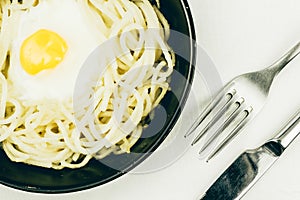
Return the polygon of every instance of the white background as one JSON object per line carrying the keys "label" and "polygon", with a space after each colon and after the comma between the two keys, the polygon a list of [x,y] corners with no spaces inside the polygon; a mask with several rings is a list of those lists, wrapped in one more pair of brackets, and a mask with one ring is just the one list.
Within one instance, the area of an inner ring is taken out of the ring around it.
{"label": "white background", "polygon": [[[247,148],[252,148],[262,143],[277,132],[284,124],[300,107],[300,57],[289,64],[287,68],[282,71],[273,84],[266,105],[260,113],[228,147],[218,156],[208,164],[198,158],[197,154],[199,147],[188,148],[184,155],[171,164],[156,172],[137,174],[132,173],[125,175],[118,179],[102,186],[80,192],[58,195],[32,194],[0,186],[0,199],[13,200],[48,200],[52,199],[61,200],[69,199],[78,200],[94,200],[98,199],[113,200],[119,199],[132,200],[150,200],[154,199],[161,200],[193,200],[202,195],[209,186],[237,155]],[[214,62],[223,81],[226,82],[237,75],[243,73],[264,68],[274,61],[300,40],[300,0],[190,0],[197,31],[197,40],[199,45],[204,48]],[[248,200],[256,199],[291,200],[300,199],[300,138],[298,138],[286,151],[275,164],[247,194],[243,199]],[[198,96],[199,106],[188,104],[183,116],[195,116],[195,106],[200,109],[208,94],[206,89],[201,81],[201,76],[196,76],[194,90]],[[176,126],[169,139],[178,135],[181,129]],[[179,122],[186,122],[187,117],[183,117]]]}

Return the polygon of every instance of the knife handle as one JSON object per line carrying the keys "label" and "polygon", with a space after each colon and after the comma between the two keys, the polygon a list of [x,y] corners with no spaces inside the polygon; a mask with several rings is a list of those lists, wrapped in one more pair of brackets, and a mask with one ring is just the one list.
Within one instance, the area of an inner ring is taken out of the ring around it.
{"label": "knife handle", "polygon": [[300,109],[289,121],[286,126],[282,129],[281,130],[271,141],[279,143],[282,147],[282,150],[285,150],[293,141],[299,134],[300,132]]}

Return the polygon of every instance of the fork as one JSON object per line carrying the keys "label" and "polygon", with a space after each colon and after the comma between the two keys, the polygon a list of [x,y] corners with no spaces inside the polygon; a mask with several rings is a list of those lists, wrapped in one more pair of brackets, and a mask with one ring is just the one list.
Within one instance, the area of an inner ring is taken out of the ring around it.
{"label": "fork", "polygon": [[[236,77],[227,84],[221,90],[213,99],[204,110],[196,119],[185,135],[187,137],[197,130],[200,125],[202,127],[192,143],[192,145],[196,144],[208,131],[212,132],[200,150],[199,154],[201,154],[215,143],[218,143],[213,147],[213,151],[208,156],[207,161],[208,161],[219,153],[245,126],[262,108],[265,102],[274,79],[284,67],[300,53],[300,42],[295,45],[295,46],[276,62],[270,66],[260,71],[247,73]],[[224,139],[220,141],[216,141],[227,128],[229,130]]]}

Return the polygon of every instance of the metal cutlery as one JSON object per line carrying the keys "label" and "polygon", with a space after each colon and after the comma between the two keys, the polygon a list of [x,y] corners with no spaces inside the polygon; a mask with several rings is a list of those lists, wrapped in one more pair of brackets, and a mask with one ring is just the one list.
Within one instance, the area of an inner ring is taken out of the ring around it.
{"label": "metal cutlery", "polygon": [[[268,95],[271,86],[274,79],[284,67],[300,53],[300,42],[299,42],[281,58],[269,67],[260,71],[243,74],[235,78],[226,85],[213,99],[196,120],[190,128],[185,137],[187,137],[197,130],[200,125],[201,129],[191,145],[195,144],[209,131],[213,132],[211,133],[200,151],[200,154],[210,147],[215,147],[208,157],[207,161],[213,157],[228,144],[249,121],[252,118],[260,111],[264,104]],[[216,145],[212,146],[217,140],[221,134],[221,133],[227,131],[225,139],[218,141]],[[213,128],[216,129],[212,131]]]}
{"label": "metal cutlery", "polygon": [[284,151],[294,140],[298,136],[300,132],[300,110],[297,113],[277,135],[258,148],[246,151],[239,156],[223,173],[213,184],[206,192],[204,196],[200,200],[228,200],[239,199],[243,197],[246,193],[273,164],[280,157]]}

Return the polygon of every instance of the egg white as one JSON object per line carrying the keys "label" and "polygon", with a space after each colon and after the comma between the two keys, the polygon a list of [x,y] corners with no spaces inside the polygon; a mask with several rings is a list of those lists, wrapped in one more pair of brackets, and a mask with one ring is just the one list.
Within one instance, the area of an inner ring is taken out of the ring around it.
{"label": "egg white", "polygon": [[[8,80],[12,82],[13,87],[18,93],[20,99],[26,101],[50,99],[63,100],[72,98],[75,82],[82,65],[90,54],[97,46],[103,42],[103,38],[101,38],[98,30],[90,24],[92,24],[85,15],[84,12],[76,0],[64,0],[62,1],[52,0],[42,1],[36,6],[22,13],[20,19],[20,23],[18,26],[17,36],[13,41],[11,50],[10,65],[8,71]],[[40,29],[45,29],[50,30],[60,35],[66,42],[68,46],[68,50],[62,62],[54,69],[44,70],[35,75],[30,75],[25,72],[20,63],[20,49],[24,40]]]}

